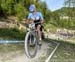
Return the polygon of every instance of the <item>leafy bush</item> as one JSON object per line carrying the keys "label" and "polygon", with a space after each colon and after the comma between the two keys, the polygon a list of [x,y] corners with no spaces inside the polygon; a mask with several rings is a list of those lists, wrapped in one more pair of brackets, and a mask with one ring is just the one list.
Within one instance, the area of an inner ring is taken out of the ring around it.
{"label": "leafy bush", "polygon": [[23,17],[25,17],[28,13],[28,12],[23,5],[24,4],[18,3],[20,4],[16,4],[15,7],[16,16],[19,18],[17,19],[21,21]]}

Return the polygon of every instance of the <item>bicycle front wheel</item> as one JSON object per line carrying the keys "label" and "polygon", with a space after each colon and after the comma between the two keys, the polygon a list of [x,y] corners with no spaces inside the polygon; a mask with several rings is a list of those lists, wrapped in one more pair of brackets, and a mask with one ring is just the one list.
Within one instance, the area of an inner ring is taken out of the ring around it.
{"label": "bicycle front wheel", "polygon": [[25,46],[25,52],[27,56],[27,57],[32,58],[36,56],[37,50],[37,42],[36,38],[32,32],[28,32],[26,35],[25,40],[25,44],[24,42]]}

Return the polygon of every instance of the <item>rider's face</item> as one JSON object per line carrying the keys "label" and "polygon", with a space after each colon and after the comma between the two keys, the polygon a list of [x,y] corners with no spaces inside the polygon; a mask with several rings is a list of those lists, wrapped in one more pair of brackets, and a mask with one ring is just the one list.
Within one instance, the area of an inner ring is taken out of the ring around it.
{"label": "rider's face", "polygon": [[36,8],[34,11],[31,12],[34,13],[36,12]]}

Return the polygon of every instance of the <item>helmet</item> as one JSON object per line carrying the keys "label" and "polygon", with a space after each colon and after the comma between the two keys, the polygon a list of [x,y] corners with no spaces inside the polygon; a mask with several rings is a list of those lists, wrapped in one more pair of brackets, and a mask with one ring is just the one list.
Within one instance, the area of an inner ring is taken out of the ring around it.
{"label": "helmet", "polygon": [[36,9],[35,5],[30,5],[29,10],[31,12],[32,12]]}

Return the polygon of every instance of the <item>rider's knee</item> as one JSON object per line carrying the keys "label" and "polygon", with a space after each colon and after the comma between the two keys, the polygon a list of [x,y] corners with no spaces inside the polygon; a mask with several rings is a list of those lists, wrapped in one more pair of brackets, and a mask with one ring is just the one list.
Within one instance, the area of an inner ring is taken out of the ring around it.
{"label": "rider's knee", "polygon": [[37,30],[40,31],[40,26],[37,26]]}

